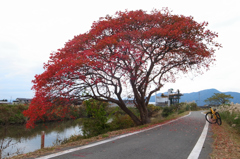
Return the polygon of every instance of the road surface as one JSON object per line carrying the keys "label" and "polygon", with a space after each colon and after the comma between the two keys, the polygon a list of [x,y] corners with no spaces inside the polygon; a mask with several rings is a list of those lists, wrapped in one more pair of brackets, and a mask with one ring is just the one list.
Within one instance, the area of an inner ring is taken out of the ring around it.
{"label": "road surface", "polygon": [[[88,159],[181,159],[194,158],[205,159],[210,158],[208,153],[211,153],[211,145],[212,141],[210,129],[205,126],[207,125],[203,114],[199,111],[195,111],[184,117],[173,121],[166,124],[157,126],[154,128],[146,131],[140,132],[136,132],[133,134],[128,134],[116,137],[99,142],[94,143],[76,148],[53,154],[46,156],[39,157],[38,159],[45,159],[49,158],[54,159],[77,159],[81,158]],[[206,139],[202,140],[201,139],[203,135],[203,128],[207,132]]]}

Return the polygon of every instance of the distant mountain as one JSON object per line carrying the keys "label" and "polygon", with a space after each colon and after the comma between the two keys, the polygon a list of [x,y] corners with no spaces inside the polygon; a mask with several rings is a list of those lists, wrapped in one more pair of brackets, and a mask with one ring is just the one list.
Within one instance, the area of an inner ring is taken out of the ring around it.
{"label": "distant mountain", "polygon": [[[184,95],[180,97],[180,102],[189,102],[194,101],[196,102],[198,106],[202,106],[206,104],[204,101],[205,100],[213,95],[215,94],[213,93],[222,93],[233,96],[234,98],[229,100],[234,103],[240,103],[240,93],[236,92],[221,92],[215,89],[205,89],[207,90],[203,90],[198,92],[187,93],[183,93]],[[155,102],[155,95],[153,95],[152,97],[151,95],[150,102]],[[158,93],[157,96],[159,96],[163,93]]]}

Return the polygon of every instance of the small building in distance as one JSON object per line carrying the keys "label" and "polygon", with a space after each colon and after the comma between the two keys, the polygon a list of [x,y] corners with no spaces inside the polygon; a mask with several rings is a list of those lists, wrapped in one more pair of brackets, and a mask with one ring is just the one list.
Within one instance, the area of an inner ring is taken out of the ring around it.
{"label": "small building in distance", "polygon": [[9,103],[7,99],[2,99],[4,100],[0,100],[0,105],[8,104],[12,104],[10,102]]}
{"label": "small building in distance", "polygon": [[30,104],[32,100],[33,99],[27,98],[17,98],[14,102],[13,100],[13,104]]}
{"label": "small building in distance", "polygon": [[173,92],[173,89],[168,89],[168,94],[163,94],[162,92],[161,96],[157,96],[157,93],[155,96],[155,105],[158,106],[169,106],[174,104],[178,104],[179,102],[180,96],[184,95],[183,94],[182,95],[178,89],[177,92]]}

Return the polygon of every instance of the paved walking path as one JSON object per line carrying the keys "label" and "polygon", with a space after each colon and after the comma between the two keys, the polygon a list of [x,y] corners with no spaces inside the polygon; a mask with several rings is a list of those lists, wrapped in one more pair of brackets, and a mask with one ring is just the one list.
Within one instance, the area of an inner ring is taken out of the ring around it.
{"label": "paved walking path", "polygon": [[90,159],[179,159],[196,158],[205,159],[209,158],[209,154],[211,151],[211,146],[212,140],[209,133],[208,124],[205,120],[204,115],[199,111],[195,111],[197,112],[192,112],[188,115],[176,120],[167,123],[163,125],[159,125],[149,130],[127,134],[98,142],[76,148],[53,154],[46,156],[40,157],[37,159],[75,159],[79,158]]}

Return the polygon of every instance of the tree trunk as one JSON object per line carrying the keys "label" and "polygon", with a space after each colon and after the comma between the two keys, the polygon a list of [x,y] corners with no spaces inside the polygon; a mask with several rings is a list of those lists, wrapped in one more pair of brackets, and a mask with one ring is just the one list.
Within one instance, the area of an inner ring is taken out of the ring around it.
{"label": "tree trunk", "polygon": [[148,111],[147,107],[144,102],[143,103],[139,103],[140,106],[139,107],[140,115],[142,123],[143,124],[147,124],[151,122],[149,116],[148,115]]}
{"label": "tree trunk", "polygon": [[[147,106],[146,107],[144,96],[142,99],[141,97],[137,98],[134,104],[135,104],[140,113],[140,119],[131,111],[127,108],[125,103],[123,101],[120,96],[118,97],[119,101],[115,104],[118,104],[121,109],[130,116],[133,121],[136,125],[142,125],[150,123],[150,119],[148,115],[148,111]],[[134,93],[137,94],[137,93],[136,89]],[[136,94],[135,97],[137,96]]]}
{"label": "tree trunk", "polygon": [[130,116],[133,121],[137,126],[142,125],[144,124],[138,119],[138,118],[135,114],[126,107],[125,103],[120,103],[118,104],[121,109]]}

